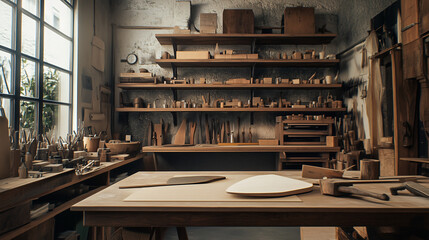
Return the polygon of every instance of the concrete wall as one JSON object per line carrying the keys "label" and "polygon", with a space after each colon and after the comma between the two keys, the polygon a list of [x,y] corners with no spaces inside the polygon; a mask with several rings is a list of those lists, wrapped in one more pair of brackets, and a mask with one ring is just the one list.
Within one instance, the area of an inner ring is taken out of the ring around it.
{"label": "concrete wall", "polygon": [[[112,53],[111,48],[112,44],[111,17],[111,7],[109,1],[105,0],[95,0],[95,35],[93,26],[94,20],[94,1],[84,0],[75,1],[77,5],[76,18],[77,20],[75,41],[77,41],[77,56],[75,56],[75,73],[74,81],[78,81],[74,90],[75,96],[75,111],[76,117],[73,119],[85,120],[85,125],[88,126],[92,125],[97,132],[105,130],[106,126],[111,125],[107,121],[90,121],[87,116],[92,112],[96,113],[105,112],[108,118],[108,111],[103,106],[100,110],[100,85],[110,85],[111,73],[111,65]],[[92,40],[94,35],[102,39],[105,45],[105,55],[104,60],[105,68],[104,72],[99,71],[91,65],[92,50]],[[84,90],[82,86],[83,79],[92,79],[92,92]],[[89,104],[81,100],[89,94]],[[76,121],[73,126],[76,128]]]}
{"label": "concrete wall", "polygon": [[[172,77],[172,70],[160,68],[155,62],[164,50],[173,53],[171,46],[161,46],[155,38],[155,34],[166,33],[172,33],[172,30],[164,28],[178,25],[184,28],[189,23],[192,33],[196,33],[193,25],[199,28],[199,13],[217,13],[218,19],[217,33],[222,33],[222,13],[225,8],[249,8],[253,10],[255,17],[255,26],[280,26],[284,7],[303,6],[315,7],[317,28],[325,24],[330,32],[338,33],[338,37],[328,46],[327,54],[336,54],[361,39],[367,36],[367,32],[370,28],[370,19],[391,4],[394,0],[314,0],[304,1],[294,0],[250,1],[238,0],[192,1],[190,14],[185,2],[170,0],[161,0],[157,1],[147,0],[112,0],[112,22],[119,26],[145,26],[149,29],[131,29],[116,28],[113,38],[115,82],[119,83],[118,74],[133,68],[137,73],[140,68],[145,68],[159,76]],[[139,140],[146,144],[147,134],[147,127],[149,122],[158,123],[161,119],[171,124],[166,138],[171,140],[176,132],[178,127],[172,125],[173,114],[167,113],[122,113],[115,116],[115,127],[114,131],[123,134],[132,134],[134,140]],[[274,138],[274,126],[276,114],[260,113],[254,113],[254,124],[250,125],[250,113],[209,113],[209,119],[217,119],[221,122],[227,120],[236,123],[238,117],[246,130],[251,126],[254,142],[259,138]],[[208,82],[224,81],[230,78],[243,77],[250,78],[250,69],[242,68],[179,68],[178,73],[179,78],[191,78],[198,79],[204,76]],[[256,69],[256,77],[308,78],[315,72],[319,78],[329,74],[335,76],[337,69],[322,69],[275,68],[271,69]],[[250,91],[242,90],[237,91],[199,90],[178,90],[178,100],[190,100],[196,103],[202,103],[201,95],[210,96],[212,100],[223,98],[229,100],[236,97],[244,101],[250,97]],[[342,99],[342,92],[322,91],[318,90],[306,91],[274,90],[276,91],[255,91],[255,96],[275,97],[284,96],[289,100],[294,102],[299,99],[303,102],[316,100],[319,95],[325,96],[330,92]],[[354,52],[346,57],[341,65],[340,81],[348,81],[355,78],[364,79],[368,76],[364,70],[358,67],[359,57],[359,52]],[[126,96],[130,102],[137,96],[142,97],[146,103],[166,103],[170,105],[173,98],[172,92],[167,90],[161,91],[126,91]],[[285,51],[289,54],[294,50],[314,49],[319,52],[323,46],[257,46],[256,50],[262,58],[271,58],[279,52]],[[119,61],[130,53],[136,53],[139,58],[138,64],[131,66]],[[201,118],[203,114],[191,113],[177,113],[179,125],[182,118],[190,120]],[[182,46],[177,50],[205,50],[214,51],[214,46]],[[249,46],[220,46],[221,49],[245,49],[249,50]],[[116,88],[115,105],[118,106],[118,94],[120,90]],[[363,104],[357,98],[357,103],[362,109]],[[359,113],[365,115],[364,109]],[[353,105],[348,98],[347,103]]]}
{"label": "concrete wall", "polygon": [[[255,26],[280,26],[283,12],[285,7],[300,6],[315,6],[317,27],[321,27],[326,22],[328,30],[337,33],[337,16],[340,5],[336,0],[316,1],[264,1],[192,1],[192,15],[183,14],[183,2],[178,2],[174,0],[148,1],[129,0],[125,1],[113,0],[113,22],[119,26],[173,27],[178,23],[183,25],[183,19],[189,18],[189,22],[199,28],[199,13],[218,13],[218,33],[222,33],[222,11],[227,8],[249,8],[254,11],[255,19]],[[172,69],[164,69],[155,64],[155,59],[159,58],[163,51],[173,53],[172,46],[161,46],[155,38],[155,34],[164,33],[172,33],[172,30],[160,29],[133,30],[119,28],[114,32],[115,79],[118,83],[118,74],[131,68],[136,71],[140,68],[145,68],[159,76],[172,77]],[[254,114],[254,125],[250,126],[250,113],[209,113],[209,119],[231,120],[234,124],[239,116],[242,125],[247,131],[251,126],[254,142],[259,138],[274,138],[275,114],[259,113]],[[146,142],[148,121],[159,122],[161,117],[164,121],[172,123],[172,114],[168,113],[158,114],[132,113],[130,114],[120,114],[116,120],[119,123],[114,131],[124,133],[131,133],[135,139]],[[245,68],[181,68],[178,72],[179,78],[191,78],[198,79],[203,76],[210,82],[227,80],[231,78],[244,77],[250,78],[250,68]],[[219,98],[230,100],[234,97],[246,102],[250,97],[250,90],[219,91],[215,90],[206,91],[198,90],[178,91],[178,100],[190,100],[196,103],[202,103],[201,95],[210,96],[212,101]],[[255,77],[309,78],[316,71],[319,78],[328,74],[335,75],[336,69],[322,69],[275,68],[271,69],[257,69]],[[326,97],[329,91],[298,91],[277,90],[273,91],[256,91],[255,96],[278,98],[281,94],[293,102],[299,99],[303,102],[307,102],[317,99],[319,93]],[[142,97],[146,103],[161,103],[165,102],[170,105],[173,98],[171,91],[128,91],[127,95],[129,102],[138,96]],[[285,51],[291,54],[292,50],[301,50],[312,49],[321,50],[323,46],[258,46],[256,50],[262,58],[273,58],[277,53]],[[136,53],[139,58],[138,64],[131,66],[125,63],[121,63],[119,59],[123,59],[130,53]],[[213,53],[215,46],[180,46],[179,50],[208,50]],[[182,118],[195,119],[200,114],[190,113],[177,114],[179,125]],[[250,50],[249,46],[220,46],[220,49],[237,49]],[[329,46],[327,52],[333,54],[337,53],[337,39]],[[171,125],[170,129],[166,137],[171,140],[178,128]],[[193,34],[196,30],[191,27]]]}

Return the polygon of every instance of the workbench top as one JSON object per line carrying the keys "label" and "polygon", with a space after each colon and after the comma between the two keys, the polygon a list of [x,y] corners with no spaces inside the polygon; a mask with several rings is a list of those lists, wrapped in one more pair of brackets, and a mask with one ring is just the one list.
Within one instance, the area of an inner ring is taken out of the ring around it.
{"label": "workbench top", "polygon": [[143,147],[142,150],[144,152],[204,152],[339,152],[341,148],[337,147],[328,147],[324,145],[289,145],[285,146],[275,145],[250,145],[228,146],[222,146],[214,144],[196,144],[198,145],[181,146],[177,145],[149,146]]}

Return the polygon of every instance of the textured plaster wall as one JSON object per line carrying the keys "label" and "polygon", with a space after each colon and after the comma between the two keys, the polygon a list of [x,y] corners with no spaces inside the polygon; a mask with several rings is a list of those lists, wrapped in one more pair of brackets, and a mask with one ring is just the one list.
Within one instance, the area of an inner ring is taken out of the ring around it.
{"label": "textured plaster wall", "polygon": [[[77,34],[75,37],[78,43],[78,49],[75,64],[77,71],[75,78],[78,82],[75,91],[75,96],[77,100],[76,115],[78,120],[84,120],[84,109],[88,109],[87,113],[90,112],[100,112],[100,98],[99,89],[100,85],[109,85],[112,70],[111,65],[112,53],[111,48],[112,44],[111,17],[111,7],[108,1],[102,0],[96,0],[95,25],[96,23],[95,35],[103,40],[105,44],[105,58],[104,56],[105,71],[101,72],[92,67],[91,62],[91,57],[92,40],[94,33],[93,25],[94,21],[94,1],[84,0],[78,0],[80,1],[75,1],[77,5]],[[88,93],[82,91],[82,80],[86,75],[92,79],[92,85],[93,89],[92,94],[92,103],[86,104],[82,102],[82,95]],[[97,122],[86,122],[85,125],[101,126],[106,124],[100,124],[98,120]],[[97,131],[106,130],[99,127]]]}
{"label": "textured plaster wall", "polygon": [[[253,10],[255,17],[255,26],[280,26],[283,12],[285,7],[300,6],[310,6],[315,7],[317,27],[321,27],[324,23],[330,31],[337,33],[337,16],[340,5],[338,1],[333,0],[319,1],[245,1],[192,1],[190,15],[183,15],[183,3],[172,0],[151,1],[121,0],[114,0],[112,5],[113,13],[113,22],[119,26],[173,27],[178,22],[183,24],[183,18],[189,18],[190,25],[199,28],[199,13],[217,13],[218,19],[218,33],[222,33],[222,13],[225,8],[249,8]],[[155,59],[159,58],[163,51],[173,53],[172,46],[161,46],[155,38],[155,34],[164,33],[172,33],[172,30],[159,29],[155,30],[134,30],[118,28],[114,34],[114,40],[115,82],[119,81],[118,76],[120,72],[125,72],[131,68],[136,71],[140,68],[145,68],[159,76],[172,77],[172,69],[164,69],[155,64]],[[246,134],[251,126],[254,142],[259,138],[274,138],[275,114],[265,113],[254,113],[254,125],[250,125],[250,113],[208,113],[209,119],[229,120],[236,123],[239,116],[241,123],[241,127],[246,129]],[[158,124],[161,118],[165,121],[172,123],[172,113],[132,113],[130,114],[119,114],[117,119],[118,125],[114,131],[124,133],[131,133],[136,140],[141,140],[146,144],[148,120]],[[179,68],[178,73],[179,78],[191,78],[198,79],[204,76],[208,82],[223,81],[233,78],[243,77],[250,78],[250,68]],[[230,100],[234,97],[246,102],[250,97],[250,90],[223,91],[215,90],[178,90],[177,100],[190,100],[196,103],[202,103],[201,95],[208,97],[209,93],[212,101],[219,98]],[[255,77],[309,78],[315,71],[319,78],[327,74],[336,75],[336,69],[273,68],[271,69],[256,69]],[[276,90],[272,91],[256,91],[254,96],[277,98],[282,96],[293,102],[299,99],[303,102],[315,100],[320,94],[326,97],[329,92],[336,94],[332,91],[307,90],[301,91]],[[129,102],[138,96],[142,97],[146,103],[166,103],[170,105],[173,98],[172,92],[167,90],[161,91],[128,91],[127,95]],[[273,58],[280,52],[291,54],[293,50],[315,49],[319,52],[323,46],[257,46],[256,50],[262,58]],[[121,62],[129,53],[136,53],[139,58],[138,64],[131,66]],[[215,46],[180,46],[178,50],[208,50],[213,53]],[[196,113],[178,113],[178,120],[179,125],[182,118],[194,120],[202,114]],[[328,45],[327,52],[333,54],[338,53],[337,38],[332,44]],[[220,49],[237,49],[250,50],[249,46],[220,46]],[[171,140],[178,128],[170,124],[170,128],[166,138]],[[192,32],[196,32],[192,26]]]}

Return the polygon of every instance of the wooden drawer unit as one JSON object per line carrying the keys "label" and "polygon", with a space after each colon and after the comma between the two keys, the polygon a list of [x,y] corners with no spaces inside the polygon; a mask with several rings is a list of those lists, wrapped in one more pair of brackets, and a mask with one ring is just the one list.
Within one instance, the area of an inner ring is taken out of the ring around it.
{"label": "wooden drawer unit", "polygon": [[285,119],[285,117],[279,116],[276,119],[276,137],[279,141],[280,145],[326,145],[326,136],[333,136],[333,127],[334,121],[333,119],[311,120],[293,120]]}

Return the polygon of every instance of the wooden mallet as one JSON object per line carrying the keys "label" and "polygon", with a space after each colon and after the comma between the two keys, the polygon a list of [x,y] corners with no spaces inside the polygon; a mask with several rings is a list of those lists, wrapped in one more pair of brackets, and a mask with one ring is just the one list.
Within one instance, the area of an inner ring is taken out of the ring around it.
{"label": "wooden mallet", "polygon": [[353,182],[346,181],[327,179],[320,179],[319,181],[321,193],[325,195],[340,196],[344,196],[352,194],[367,196],[382,200],[387,201],[389,200],[389,196],[385,194],[380,194],[367,191],[361,190],[357,188],[353,187]]}

